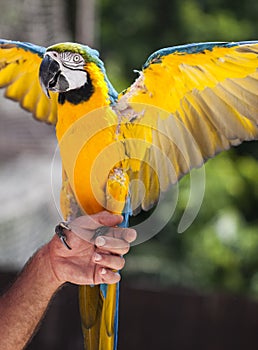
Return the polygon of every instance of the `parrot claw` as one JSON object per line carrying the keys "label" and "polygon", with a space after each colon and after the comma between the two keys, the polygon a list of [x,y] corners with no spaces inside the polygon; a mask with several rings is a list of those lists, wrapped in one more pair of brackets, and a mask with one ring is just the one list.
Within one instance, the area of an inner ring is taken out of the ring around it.
{"label": "parrot claw", "polygon": [[67,249],[71,250],[72,249],[68,244],[67,242],[67,238],[64,232],[64,230],[72,231],[71,230],[71,229],[68,225],[68,224],[64,222],[60,222],[55,228],[55,232],[58,236]]}

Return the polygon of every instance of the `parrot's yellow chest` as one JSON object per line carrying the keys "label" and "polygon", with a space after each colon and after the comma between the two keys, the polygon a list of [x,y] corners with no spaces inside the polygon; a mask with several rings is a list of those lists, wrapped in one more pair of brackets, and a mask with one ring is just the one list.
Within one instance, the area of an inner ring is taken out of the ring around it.
{"label": "parrot's yellow chest", "polygon": [[[107,208],[106,197],[107,187],[107,183],[110,183],[111,187],[115,188],[112,181],[108,181],[109,172],[119,161],[119,156],[112,159],[113,152],[112,148],[119,152],[119,145],[116,138],[117,132],[117,119],[116,115],[109,106],[108,90],[104,80],[99,74],[96,80],[93,75],[91,77],[94,88],[94,92],[87,101],[76,104],[66,101],[58,104],[58,121],[56,127],[56,132],[61,154],[64,170],[77,201],[80,206],[86,213],[91,214]],[[122,191],[123,203],[128,187],[125,181]],[[123,205],[117,210],[114,207],[112,211],[122,211]]]}
{"label": "parrot's yellow chest", "polygon": [[82,117],[86,117],[91,112],[104,106],[109,106],[110,102],[108,94],[108,87],[105,81],[104,76],[100,69],[97,68],[95,64],[88,63],[86,68],[88,73],[91,78],[93,89],[91,96],[85,101],[75,103],[66,100],[62,103],[58,102],[58,118],[56,128],[56,132],[59,142],[69,128],[77,121]]}

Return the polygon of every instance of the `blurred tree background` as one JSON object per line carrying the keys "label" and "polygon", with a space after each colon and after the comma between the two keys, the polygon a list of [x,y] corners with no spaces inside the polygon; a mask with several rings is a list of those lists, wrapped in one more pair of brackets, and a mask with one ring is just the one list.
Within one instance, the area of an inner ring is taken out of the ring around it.
{"label": "blurred tree background", "polygon": [[[95,0],[88,1],[78,0],[25,0],[21,1],[9,0],[1,2],[0,27],[1,37],[18,40],[28,41],[47,46],[57,41],[66,40],[81,41],[99,49],[111,81],[119,91],[130,85],[137,76],[132,70],[140,68],[151,53],[159,48],[192,42],[211,41],[233,41],[258,39],[258,1],[247,2],[238,0],[139,0],[135,1]],[[138,283],[156,287],[175,285],[205,290],[221,290],[236,293],[243,293],[258,298],[258,181],[257,142],[251,142],[222,154],[206,164],[206,186],[205,197],[200,211],[196,219],[187,231],[182,234],[177,234],[177,226],[187,202],[189,191],[189,179],[187,175],[180,183],[180,196],[175,214],[170,222],[159,234],[149,241],[133,248],[127,259],[127,264],[124,275]],[[164,204],[164,210],[169,210],[169,204]]]}

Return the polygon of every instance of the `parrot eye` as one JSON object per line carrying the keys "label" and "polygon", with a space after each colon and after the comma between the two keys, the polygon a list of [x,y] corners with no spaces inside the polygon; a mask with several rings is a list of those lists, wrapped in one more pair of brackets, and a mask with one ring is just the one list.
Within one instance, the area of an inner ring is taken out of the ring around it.
{"label": "parrot eye", "polygon": [[84,64],[84,60],[82,56],[80,54],[76,53],[72,53],[72,52],[67,51],[65,52],[60,53],[60,58],[62,62],[63,65],[68,68],[74,69]]}
{"label": "parrot eye", "polygon": [[79,63],[81,60],[81,56],[77,54],[76,53],[73,57],[73,62],[75,63]]}

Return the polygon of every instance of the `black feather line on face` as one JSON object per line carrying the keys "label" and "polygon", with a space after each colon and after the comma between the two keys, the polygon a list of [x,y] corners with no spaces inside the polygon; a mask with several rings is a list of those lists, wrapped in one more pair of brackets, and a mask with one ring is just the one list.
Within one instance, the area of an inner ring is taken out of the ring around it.
{"label": "black feather line on face", "polygon": [[80,104],[80,103],[88,101],[94,92],[94,88],[92,84],[92,82],[89,76],[88,74],[87,81],[82,87],[78,89],[70,90],[66,92],[59,93],[58,99],[58,103],[63,105],[66,101],[76,105]]}

